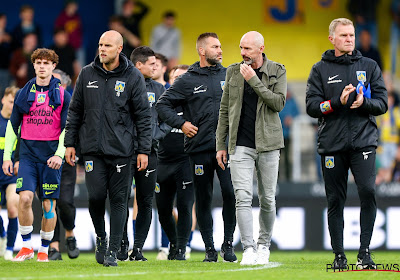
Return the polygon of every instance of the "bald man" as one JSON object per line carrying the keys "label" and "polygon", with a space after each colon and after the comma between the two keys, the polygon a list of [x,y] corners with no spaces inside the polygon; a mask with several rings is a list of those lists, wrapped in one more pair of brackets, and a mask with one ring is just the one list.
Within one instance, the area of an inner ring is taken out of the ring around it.
{"label": "bald man", "polygon": [[[98,46],[99,54],[92,63],[84,67],[79,74],[68,114],[65,140],[66,152],[65,156],[68,164],[75,165],[77,140],[79,135],[81,151],[85,165],[85,177],[89,200],[89,210],[97,236],[95,257],[97,262],[106,266],[117,266],[116,254],[121,242],[124,224],[127,213],[127,204],[132,178],[130,168],[131,159],[135,149],[137,156],[137,167],[138,171],[146,170],[152,142],[151,131],[151,115],[144,78],[122,52],[122,37],[117,31],[106,31],[100,38]],[[105,229],[105,204],[108,193],[110,202],[110,230],[109,247]],[[135,125],[137,132],[137,137],[132,133]]]}
{"label": "bald man", "polygon": [[[222,97],[216,134],[217,160],[220,167],[224,169],[227,162],[227,156],[229,152],[230,160],[231,175],[236,201],[236,214],[244,251],[241,265],[263,265],[269,262],[271,238],[276,214],[275,201],[275,196],[280,154],[279,150],[284,147],[282,128],[278,113],[284,107],[287,87],[285,66],[267,59],[264,53],[264,38],[260,33],[252,31],[245,34],[240,41],[241,54],[243,58],[243,62],[232,64],[227,68],[226,81]],[[258,195],[260,207],[259,224],[259,237],[257,245],[253,239],[252,201],[253,195],[253,181],[254,167],[257,171]],[[226,148],[226,137],[229,137],[228,152]]]}

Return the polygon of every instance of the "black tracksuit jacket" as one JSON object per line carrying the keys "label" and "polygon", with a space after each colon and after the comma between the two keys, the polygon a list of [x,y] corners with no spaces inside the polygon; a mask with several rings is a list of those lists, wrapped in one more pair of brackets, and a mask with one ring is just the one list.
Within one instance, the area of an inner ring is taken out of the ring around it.
{"label": "black tracksuit jacket", "polygon": [[[196,153],[206,151],[216,151],[215,134],[218,121],[220,103],[225,82],[226,68],[219,64],[209,67],[200,67],[200,63],[196,61],[188,70],[188,71],[178,78],[170,88],[161,96],[156,105],[156,109],[161,119],[169,125],[175,128],[181,128],[185,121],[189,121],[199,129],[197,133],[192,139],[185,136],[184,145],[184,149],[186,153]],[[183,109],[183,116],[178,115],[174,109],[181,105]]]}
{"label": "black tracksuit jacket", "polygon": [[[328,50],[323,54],[322,59],[313,66],[307,82],[306,97],[306,106],[307,114],[314,118],[318,118],[318,152],[321,154],[358,150],[370,146],[377,147],[378,141],[378,131],[375,116],[383,114],[387,111],[388,107],[387,102],[387,93],[382,76],[381,71],[376,62],[368,58],[363,57],[360,52],[356,50],[350,55],[346,54],[338,57],[336,57],[333,50]],[[364,85],[366,89],[370,84],[371,92],[371,98],[364,97],[364,103],[358,108],[354,109],[350,109],[351,104],[355,101],[356,96],[356,92],[351,93],[346,105],[342,105],[340,101],[340,97],[345,86],[351,83],[354,87],[365,77]],[[326,101],[330,101],[332,111],[328,113],[324,114],[321,109],[320,104]]]}
{"label": "black tracksuit jacket", "polygon": [[[119,54],[120,65],[112,71],[105,71],[97,56],[93,62],[82,69],[79,75],[70,105],[66,124],[65,147],[75,147],[79,136],[81,147],[81,154],[86,155],[104,155],[122,157],[131,156],[134,152],[135,141],[137,141],[137,148],[136,153],[145,154],[150,154],[152,142],[151,115],[145,82],[142,75],[127,58],[124,54]],[[137,131],[137,137],[134,136],[134,125]]]}

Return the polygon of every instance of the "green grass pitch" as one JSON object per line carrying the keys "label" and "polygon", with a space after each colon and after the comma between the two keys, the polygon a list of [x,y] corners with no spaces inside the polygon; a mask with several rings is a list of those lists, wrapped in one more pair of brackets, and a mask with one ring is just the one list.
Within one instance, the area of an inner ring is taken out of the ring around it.
{"label": "green grass pitch", "polygon": [[[326,264],[332,263],[334,255],[329,252],[297,252],[271,251],[270,265],[262,266],[242,266],[238,263],[224,263],[219,256],[219,263],[203,263],[204,253],[196,252],[192,254],[192,258],[186,261],[155,261],[156,252],[143,252],[149,262],[119,262],[117,267],[104,267],[95,262],[94,253],[82,253],[78,259],[72,260],[68,259],[67,254],[63,253],[63,261],[55,261],[48,263],[36,263],[36,254],[34,259],[20,263],[15,263],[0,259],[0,280],[25,280],[40,279],[44,280],[59,279],[111,279],[170,280],[186,280],[205,279],[209,280],[240,279],[246,280],[271,279],[350,279],[400,279],[400,272],[376,271],[335,272],[326,272]],[[392,264],[400,264],[400,251],[377,251],[373,253],[375,263]],[[356,252],[347,252],[348,263],[356,263]],[[241,259],[241,252],[237,252],[237,257]]]}

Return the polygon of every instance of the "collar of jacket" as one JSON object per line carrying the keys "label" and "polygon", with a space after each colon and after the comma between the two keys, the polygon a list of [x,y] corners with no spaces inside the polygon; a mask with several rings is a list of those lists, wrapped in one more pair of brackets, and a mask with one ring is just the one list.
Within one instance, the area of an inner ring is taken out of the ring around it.
{"label": "collar of jacket", "polygon": [[104,70],[102,63],[101,64],[98,54],[95,59],[92,63],[92,67],[98,71],[103,76],[108,77],[117,76],[126,71],[128,68],[133,67],[133,65],[131,61],[129,61],[125,54],[121,52],[119,55],[119,66],[113,70],[108,72],[105,68]]}
{"label": "collar of jacket", "polygon": [[201,62],[197,61],[189,67],[188,72],[194,72],[198,74],[206,75],[210,75],[213,72],[217,72],[224,68],[221,64],[217,64],[214,66],[200,67],[200,63]]}
{"label": "collar of jacket", "polygon": [[345,54],[341,56],[336,57],[335,54],[335,50],[328,50],[324,52],[322,56],[322,60],[331,62],[339,64],[342,64],[349,65],[354,63],[363,57],[360,51],[355,49],[350,56],[350,54]]}

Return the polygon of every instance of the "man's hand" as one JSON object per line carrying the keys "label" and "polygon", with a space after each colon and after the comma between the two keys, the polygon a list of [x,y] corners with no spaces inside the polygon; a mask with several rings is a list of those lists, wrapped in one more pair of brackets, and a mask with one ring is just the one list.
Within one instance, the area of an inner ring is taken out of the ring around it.
{"label": "man's hand", "polygon": [[351,109],[359,108],[363,103],[364,99],[363,89],[362,85],[359,89],[359,91],[356,97],[356,99],[352,104],[350,108]]}
{"label": "man's hand", "polygon": [[47,160],[47,163],[48,167],[52,168],[53,169],[60,169],[60,168],[62,164],[62,158],[58,156],[55,155],[53,156]]}
{"label": "man's hand", "polygon": [[76,155],[76,151],[74,147],[67,147],[66,150],[65,155],[65,159],[68,164],[72,166],[75,166]]}
{"label": "man's hand", "polygon": [[138,154],[137,157],[137,165],[138,171],[143,171],[147,168],[148,164],[148,155],[144,154]]}
{"label": "man's hand", "polygon": [[198,129],[197,127],[191,124],[191,122],[187,121],[182,125],[181,129],[182,131],[186,136],[190,138],[194,137],[197,133]]}
{"label": "man's hand", "polygon": [[225,170],[225,165],[227,162],[227,151],[225,150],[219,150],[221,151],[217,151],[216,158],[219,166],[220,166],[222,170]]}
{"label": "man's hand", "polygon": [[9,176],[13,176],[13,164],[11,160],[7,160],[5,161],[4,161],[2,166],[3,172],[5,175]]}
{"label": "man's hand", "polygon": [[342,105],[346,105],[350,94],[356,90],[356,86],[355,88],[351,83],[344,88],[340,97],[340,101]]}
{"label": "man's hand", "polygon": [[21,162],[17,161],[14,163],[14,172],[15,176],[17,176],[19,171],[19,163]]}
{"label": "man's hand", "polygon": [[255,71],[249,65],[245,64],[240,64],[240,72],[246,81],[250,80],[252,77],[256,75]]}

